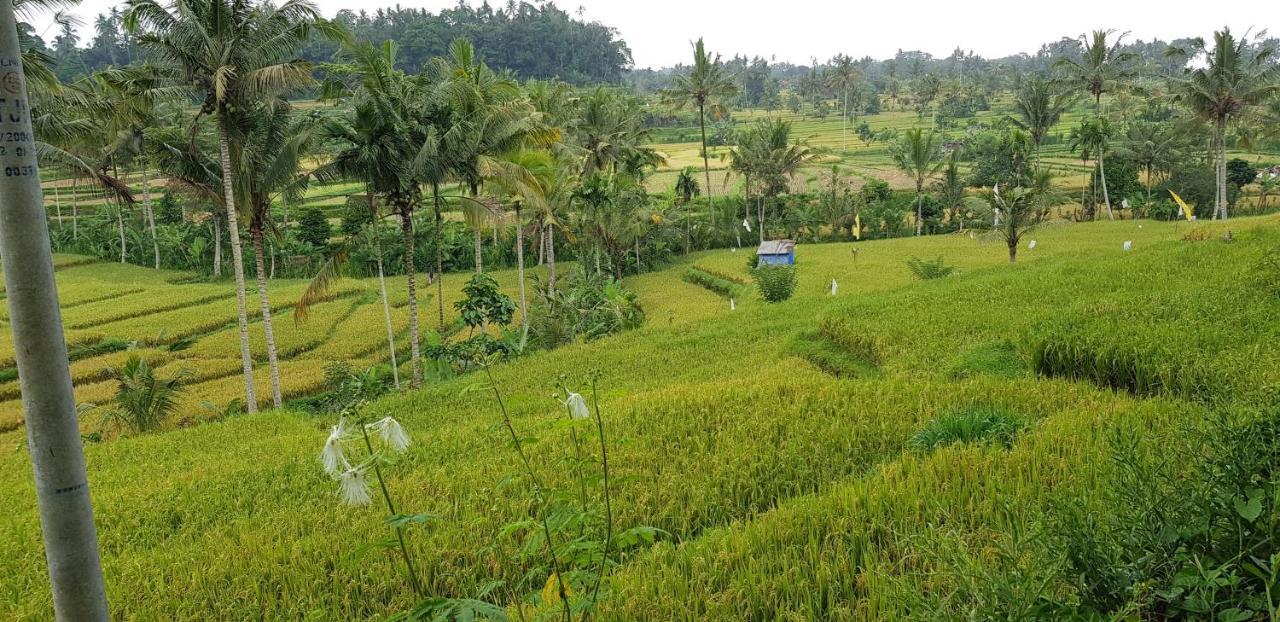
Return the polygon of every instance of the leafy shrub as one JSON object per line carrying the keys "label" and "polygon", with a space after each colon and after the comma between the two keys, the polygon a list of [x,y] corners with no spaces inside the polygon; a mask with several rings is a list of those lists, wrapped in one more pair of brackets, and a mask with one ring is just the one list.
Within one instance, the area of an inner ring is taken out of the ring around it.
{"label": "leafy shrub", "polygon": [[1082,604],[1094,613],[1148,611],[1150,619],[1258,620],[1275,609],[1275,588],[1280,572],[1280,556],[1277,551],[1277,492],[1280,488],[1280,419],[1275,413],[1234,423],[1225,414],[1190,429],[1177,430],[1173,438],[1149,439],[1147,448],[1132,434],[1112,437],[1113,467],[1100,502],[1108,511],[1096,512],[1076,498],[1060,498],[1051,516],[1058,549],[1064,552]]}
{"label": "leafy shrub", "polygon": [[946,265],[944,259],[940,256],[933,260],[923,260],[914,256],[906,262],[908,268],[917,279],[924,280],[931,280],[945,277],[951,274],[955,271],[955,267]]}
{"label": "leafy shrub", "polygon": [[512,299],[500,291],[497,281],[490,274],[478,273],[470,278],[463,288],[464,298],[453,305],[458,312],[463,323],[473,330],[491,325],[503,327],[512,321],[516,307]]}
{"label": "leafy shrub", "polygon": [[797,278],[797,272],[794,265],[764,265],[753,271],[753,277],[763,300],[770,303],[776,303],[784,301],[791,297],[796,286]]}
{"label": "leafy shrub", "polygon": [[157,224],[166,225],[174,225],[182,223],[184,219],[182,207],[178,202],[172,192],[165,192],[155,204],[154,211],[154,217]]}
{"label": "leafy shrub", "polygon": [[581,340],[588,341],[639,326],[643,323],[644,314],[637,301],[635,294],[625,288],[620,282],[605,274],[594,272],[581,265],[578,271],[567,278],[559,279],[554,290],[542,283],[535,285],[535,297],[530,310],[530,339],[535,344],[548,349]]}
{"label": "leafy shrub", "polygon": [[373,221],[372,213],[369,206],[369,202],[366,196],[353,195],[348,197],[343,209],[340,230],[344,234],[349,236],[359,233],[362,229]]}
{"label": "leafy shrub", "polygon": [[945,413],[930,422],[910,439],[909,446],[920,451],[930,451],[939,447],[960,443],[970,443],[989,442],[998,443],[1007,448],[1011,447],[1015,436],[1025,425],[1020,418],[1002,409],[990,407],[975,407],[961,411]]}
{"label": "leafy shrub", "polygon": [[316,208],[309,208],[302,211],[297,231],[297,237],[302,241],[314,247],[321,248],[326,247],[332,234],[331,225],[322,211]]}

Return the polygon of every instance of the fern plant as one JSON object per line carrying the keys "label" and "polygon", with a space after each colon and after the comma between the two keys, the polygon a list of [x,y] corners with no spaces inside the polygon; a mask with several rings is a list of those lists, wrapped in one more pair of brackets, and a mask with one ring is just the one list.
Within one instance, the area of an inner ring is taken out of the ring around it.
{"label": "fern plant", "polygon": [[109,370],[110,375],[118,384],[116,394],[116,407],[105,412],[101,419],[102,425],[115,427],[117,431],[127,428],[133,432],[142,432],[156,429],[177,410],[177,398],[185,389],[185,381],[189,371],[183,368],[168,378],[160,378],[147,361],[139,356],[131,356],[121,368]]}
{"label": "fern plant", "polygon": [[907,267],[915,277],[921,280],[931,280],[945,277],[951,274],[955,271],[955,267],[946,265],[943,257],[940,256],[933,260],[923,260],[918,257],[913,257],[907,261]]}

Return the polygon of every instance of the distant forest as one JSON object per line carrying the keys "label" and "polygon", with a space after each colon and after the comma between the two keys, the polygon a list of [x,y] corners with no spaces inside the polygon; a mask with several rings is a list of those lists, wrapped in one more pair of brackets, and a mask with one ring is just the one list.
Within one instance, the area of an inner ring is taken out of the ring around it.
{"label": "distant forest", "polygon": [[[618,83],[632,63],[631,52],[614,28],[572,16],[552,3],[512,2],[495,11],[487,2],[474,8],[460,1],[456,7],[435,13],[416,8],[380,8],[373,12],[342,10],[333,18],[347,26],[356,38],[379,44],[390,38],[400,43],[399,59],[404,70],[414,73],[432,57],[446,55],[451,41],[462,36],[470,39],[492,68],[513,72],[518,78],[557,78],[575,84]],[[93,37],[83,44],[70,24],[65,24],[52,42],[34,41],[56,61],[56,72],[64,82],[109,66],[122,66],[143,58],[141,52],[123,26],[123,10],[113,9],[93,20]],[[337,47],[331,43],[317,39],[301,52],[303,58],[316,61],[329,61]]]}

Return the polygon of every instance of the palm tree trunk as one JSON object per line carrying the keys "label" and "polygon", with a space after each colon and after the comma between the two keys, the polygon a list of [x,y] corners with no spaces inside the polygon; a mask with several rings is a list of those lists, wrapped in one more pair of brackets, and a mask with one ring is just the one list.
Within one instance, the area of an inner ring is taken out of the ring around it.
{"label": "palm tree trunk", "polygon": [[516,230],[516,251],[518,271],[521,323],[523,329],[528,330],[527,305],[525,276],[524,255],[524,242],[521,217],[520,216],[520,203],[516,202],[514,206]]}
{"label": "palm tree trunk", "polygon": [[1226,160],[1225,138],[1226,134],[1226,122],[1223,118],[1217,122],[1215,135],[1216,145],[1216,178],[1217,184],[1215,200],[1215,218],[1228,219]]}
{"label": "palm tree trunk", "polygon": [[[27,453],[31,459],[55,615],[61,621],[105,622],[109,618],[85,464],[63,330],[45,212],[38,174],[0,178],[0,196],[4,197],[4,218],[0,220],[0,263],[7,267],[3,272],[27,432]],[[20,92],[0,112],[0,128],[5,134],[29,136],[33,132],[26,111],[17,105],[24,102],[23,77],[12,3],[6,1],[0,9],[0,55],[8,64]],[[29,142],[19,156],[11,149],[3,163],[38,173],[34,147]]]}
{"label": "palm tree trunk", "polygon": [[1101,186],[1102,186],[1104,202],[1108,212],[1109,220],[1114,220],[1114,215],[1109,197],[1109,191],[1106,180],[1105,171],[1105,164],[1104,157],[1100,152],[1099,154],[1098,163]]}
{"label": "palm tree trunk", "polygon": [[221,221],[215,213],[213,220],[215,243],[214,247],[213,268],[212,273],[214,278],[218,278],[221,276],[222,256],[222,246]]}
{"label": "palm tree trunk", "polygon": [[152,208],[148,172],[145,158],[143,158],[141,163],[142,185],[144,205],[144,212],[147,219],[150,232],[153,244],[154,264],[155,269],[161,269],[160,253],[153,209]]}
{"label": "palm tree trunk", "polygon": [[482,259],[482,246],[481,235],[478,226],[475,227],[473,232],[474,236],[475,272],[478,274],[483,272]]}
{"label": "palm tree trunk", "polygon": [[922,198],[923,198],[922,182],[917,181],[916,221],[916,236],[921,236],[923,233]]}
{"label": "palm tree trunk", "polygon": [[412,219],[412,209],[403,203],[400,207],[401,229],[405,254],[405,266],[408,290],[408,312],[410,316],[411,362],[412,375],[411,386],[416,389],[421,386],[423,376],[421,363],[420,342],[416,288],[415,261],[415,242]]}
{"label": "palm tree trunk", "polygon": [[538,254],[537,265],[541,267],[544,263],[546,244],[546,225],[544,223],[539,226],[537,237],[538,237]]}
{"label": "palm tree trunk", "polygon": [[761,245],[765,240],[765,216],[763,198],[762,194],[757,196],[757,219],[759,238]]}
{"label": "palm tree trunk", "polygon": [[441,245],[443,234],[443,220],[441,208],[442,204],[439,192],[439,184],[433,184],[433,204],[435,224],[433,236],[435,240],[434,249],[434,255],[436,274],[435,274],[437,290],[438,318],[438,331],[440,339],[443,340],[445,335],[445,311],[443,289],[443,266]]}
{"label": "palm tree trunk", "polygon": [[272,393],[273,407],[279,410],[282,406],[282,394],[280,384],[280,376],[274,336],[266,277],[263,233],[260,224],[253,227],[251,232],[255,261],[258,295],[260,301],[263,327],[268,358],[269,372]]}
{"label": "palm tree trunk", "polygon": [[63,230],[63,217],[60,202],[60,195],[59,188],[56,182],[53,184],[54,192],[56,216],[59,230]]}
{"label": "palm tree trunk", "polygon": [[73,179],[71,191],[72,215],[73,239],[78,239],[78,174]]}
{"label": "palm tree trunk", "polygon": [[704,162],[704,176],[707,192],[709,221],[714,229],[715,219],[713,195],[709,173],[709,157],[706,137],[705,124],[705,112],[703,103],[699,101],[699,116],[702,150],[702,154]]}
{"label": "palm tree trunk", "polygon": [[844,90],[844,97],[842,113],[842,123],[843,131],[847,133],[848,127],[849,105],[849,89],[847,85]]}
{"label": "palm tree trunk", "polygon": [[556,267],[554,237],[554,225],[549,224],[547,228],[547,254],[548,276],[548,290],[553,296],[556,290]]}
{"label": "palm tree trunk", "polygon": [[241,355],[246,397],[246,408],[251,415],[259,410],[256,398],[248,326],[246,292],[242,254],[237,221],[229,146],[226,129],[220,122],[218,129],[223,188],[236,291]]}
{"label": "palm tree trunk", "polygon": [[384,311],[384,321],[387,334],[390,362],[393,378],[393,382],[396,389],[400,389],[400,384],[393,327],[391,320],[389,303],[387,293],[384,272],[382,250],[380,236],[375,233],[375,249],[381,300]]}
{"label": "palm tree trunk", "polygon": [[384,312],[384,320],[387,336],[393,382],[395,388],[400,390],[400,384],[396,354],[394,332],[390,314],[390,309],[385,280],[379,220],[372,190],[366,186],[368,202],[373,218],[371,228],[374,240],[375,257],[378,274],[381,301]]}
{"label": "palm tree trunk", "polygon": [[634,243],[634,249],[636,264],[636,271],[638,275],[641,271],[641,263],[640,244],[640,240],[638,236]]}
{"label": "palm tree trunk", "polygon": [[117,200],[117,215],[118,235],[120,246],[120,263],[126,263],[127,255],[127,248],[124,223],[123,219],[124,205],[123,200]]}

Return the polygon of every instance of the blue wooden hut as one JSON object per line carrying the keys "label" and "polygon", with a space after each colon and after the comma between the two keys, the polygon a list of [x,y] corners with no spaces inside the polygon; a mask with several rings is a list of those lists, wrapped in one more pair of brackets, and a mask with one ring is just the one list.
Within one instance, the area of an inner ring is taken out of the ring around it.
{"label": "blue wooden hut", "polygon": [[795,242],[791,240],[775,240],[761,243],[757,250],[757,266],[764,265],[793,265],[795,261]]}

